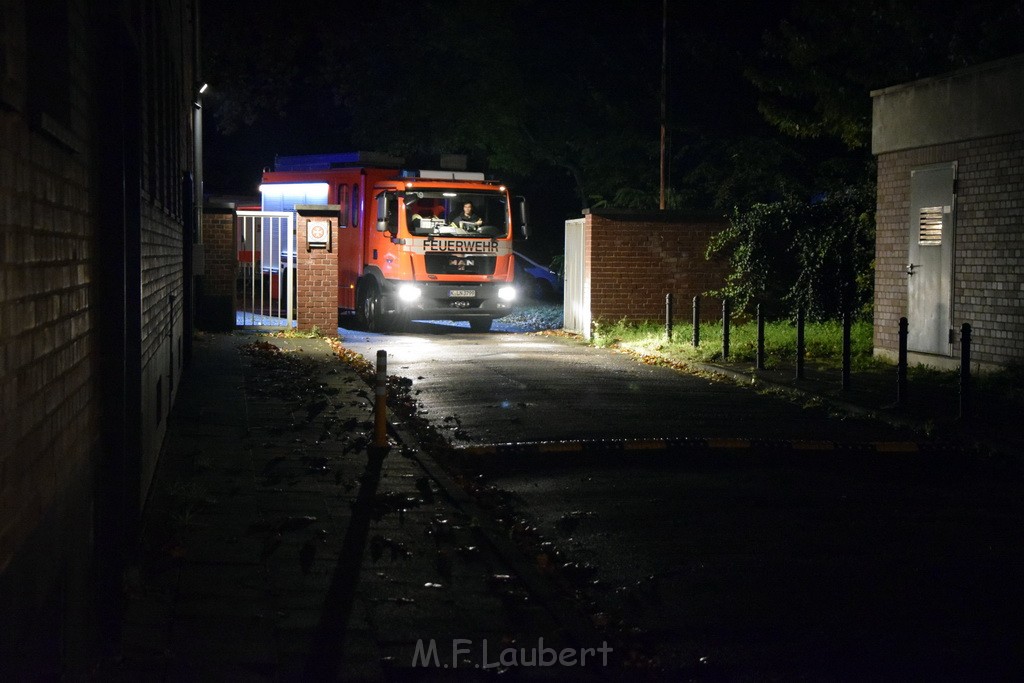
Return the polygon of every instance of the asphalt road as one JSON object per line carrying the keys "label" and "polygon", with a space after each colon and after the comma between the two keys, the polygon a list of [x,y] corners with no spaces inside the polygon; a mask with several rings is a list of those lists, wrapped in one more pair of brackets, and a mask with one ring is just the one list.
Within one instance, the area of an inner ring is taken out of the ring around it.
{"label": "asphalt road", "polygon": [[1018,645],[1024,632],[1024,592],[1018,579],[1024,564],[1024,548],[1017,542],[1024,518],[1021,478],[961,453],[890,453],[842,447],[834,451],[791,448],[826,440],[848,445],[914,439],[885,425],[835,417],[736,385],[642,364],[629,356],[558,337],[500,332],[477,334],[450,325],[417,323],[409,333],[389,336],[342,330],[342,343],[372,361],[380,348],[388,352],[389,373],[409,378],[422,415],[445,430],[458,446],[544,441],[679,438],[765,439],[776,445],[701,451],[545,453],[527,458],[509,450],[479,455],[476,447],[464,464],[505,494],[520,533],[576,584],[582,609],[611,634],[618,650],[634,653],[639,666],[694,680],[772,680],[965,679],[1014,677],[1024,671]]}
{"label": "asphalt road", "polygon": [[340,329],[342,344],[374,362],[379,349],[387,352],[389,374],[408,377],[424,417],[443,427],[451,427],[452,439],[458,445],[550,440],[603,439],[728,438],[865,442],[903,439],[907,437],[882,424],[849,419],[825,419],[820,411],[796,406],[783,398],[760,396],[731,382],[685,374],[673,369],[640,363],[628,355],[559,337],[501,332],[471,333],[467,327],[416,322],[408,333],[385,335]]}
{"label": "asphalt road", "polygon": [[590,610],[629,634],[635,647],[664,666],[700,680],[1009,680],[1024,672],[1019,640],[1024,632],[1024,591],[1019,580],[1024,554],[1018,539],[1024,516],[1020,480],[978,470],[952,459],[938,467],[924,458],[770,453],[764,451],[645,464],[604,461],[581,467],[521,470],[512,463],[489,463],[490,482],[512,495],[517,517],[536,527],[538,540],[580,579],[579,590]]}

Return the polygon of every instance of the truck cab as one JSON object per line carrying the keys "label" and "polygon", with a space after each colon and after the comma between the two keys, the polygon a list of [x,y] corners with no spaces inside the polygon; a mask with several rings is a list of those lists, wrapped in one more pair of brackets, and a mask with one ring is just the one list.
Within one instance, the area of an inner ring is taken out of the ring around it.
{"label": "truck cab", "polygon": [[[353,311],[362,327],[372,330],[394,329],[413,319],[468,321],[474,331],[487,331],[494,320],[511,312],[515,301],[513,240],[526,237],[525,200],[513,200],[505,186],[481,173],[442,170],[428,171],[360,165],[348,155],[317,155],[311,157],[280,157],[273,171],[264,172],[262,190],[265,198],[275,192],[282,196],[300,187],[322,187],[328,204],[337,204],[339,213],[338,263],[339,277],[338,311]],[[513,216],[519,219],[514,230]]]}

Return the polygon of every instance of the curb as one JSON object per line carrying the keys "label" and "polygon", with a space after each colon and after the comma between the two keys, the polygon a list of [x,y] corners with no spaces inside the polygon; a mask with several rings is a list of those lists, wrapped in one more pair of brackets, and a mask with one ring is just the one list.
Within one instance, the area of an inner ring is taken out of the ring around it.
{"label": "curb", "polygon": [[389,432],[407,456],[417,463],[457,508],[475,520],[477,530],[483,541],[487,542],[500,559],[514,570],[529,592],[540,602],[551,618],[562,630],[562,635],[568,638],[579,648],[608,639],[580,614],[576,605],[538,571],[537,565],[528,559],[523,551],[510,540],[508,533],[500,529],[493,521],[491,512],[480,507],[468,492],[444,470],[429,454],[425,453],[403,418],[394,415],[388,422]]}
{"label": "curb", "polygon": [[463,446],[455,447],[456,453],[468,456],[491,456],[548,454],[669,453],[678,454],[707,452],[711,451],[734,452],[754,449],[778,452],[790,452],[811,453],[841,451],[863,453],[936,453],[962,452],[969,450],[957,445],[928,443],[912,441],[846,442],[811,440],[787,440],[728,438],[690,438],[575,440],[524,442]]}

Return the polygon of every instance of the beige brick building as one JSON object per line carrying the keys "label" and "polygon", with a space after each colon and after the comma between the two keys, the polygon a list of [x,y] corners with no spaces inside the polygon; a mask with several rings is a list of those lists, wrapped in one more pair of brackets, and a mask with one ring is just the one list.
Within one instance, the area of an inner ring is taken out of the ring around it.
{"label": "beige brick building", "polygon": [[106,637],[117,630],[124,571],[189,346],[192,230],[194,223],[195,1],[159,0],[144,3],[0,0],[0,680],[85,679]]}
{"label": "beige brick building", "polygon": [[909,360],[939,367],[954,367],[959,364],[961,325],[969,323],[972,329],[972,363],[983,369],[1024,362],[1024,54],[942,76],[874,91],[872,149],[878,160],[877,227],[875,283],[875,353],[892,358],[898,352],[898,319],[907,316]]}

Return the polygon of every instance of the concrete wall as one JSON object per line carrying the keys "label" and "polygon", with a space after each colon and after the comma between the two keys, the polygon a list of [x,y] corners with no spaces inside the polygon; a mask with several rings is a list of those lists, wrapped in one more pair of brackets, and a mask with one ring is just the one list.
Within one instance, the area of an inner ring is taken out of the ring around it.
{"label": "concrete wall", "polygon": [[[973,325],[972,357],[980,367],[995,367],[1024,361],[1024,56],[961,71],[946,77],[931,79],[874,92],[873,149],[878,156],[877,227],[875,285],[875,353],[891,357],[898,352],[898,320],[907,314],[907,260],[911,169],[942,162],[957,162],[957,177],[954,221],[953,324],[957,331],[963,322]],[[959,333],[950,358],[914,353],[912,361],[954,368],[959,362]]]}
{"label": "concrete wall", "polygon": [[[596,322],[665,320],[665,294],[672,293],[674,301],[674,320],[687,323],[691,318],[692,297],[722,286],[729,267],[724,260],[707,261],[704,257],[709,238],[727,226],[726,219],[697,217],[677,212],[631,212],[611,210],[590,210],[584,214],[585,263],[585,283],[589,288],[591,319]],[[712,320],[720,317],[720,301],[702,301],[702,319]]]}
{"label": "concrete wall", "polygon": [[192,51],[191,5],[183,0],[162,0],[131,10],[121,3],[30,3],[0,0],[0,275],[0,659],[0,680],[80,678],[94,665],[102,642],[115,633],[126,558],[157,458],[182,366],[184,327],[183,307],[185,222],[189,211],[182,175],[191,171]]}
{"label": "concrete wall", "polygon": [[925,79],[872,92],[873,115],[872,122],[872,152],[876,155],[1016,132],[1022,129],[1021,94],[1024,90],[1024,54],[966,69],[947,75]]}

